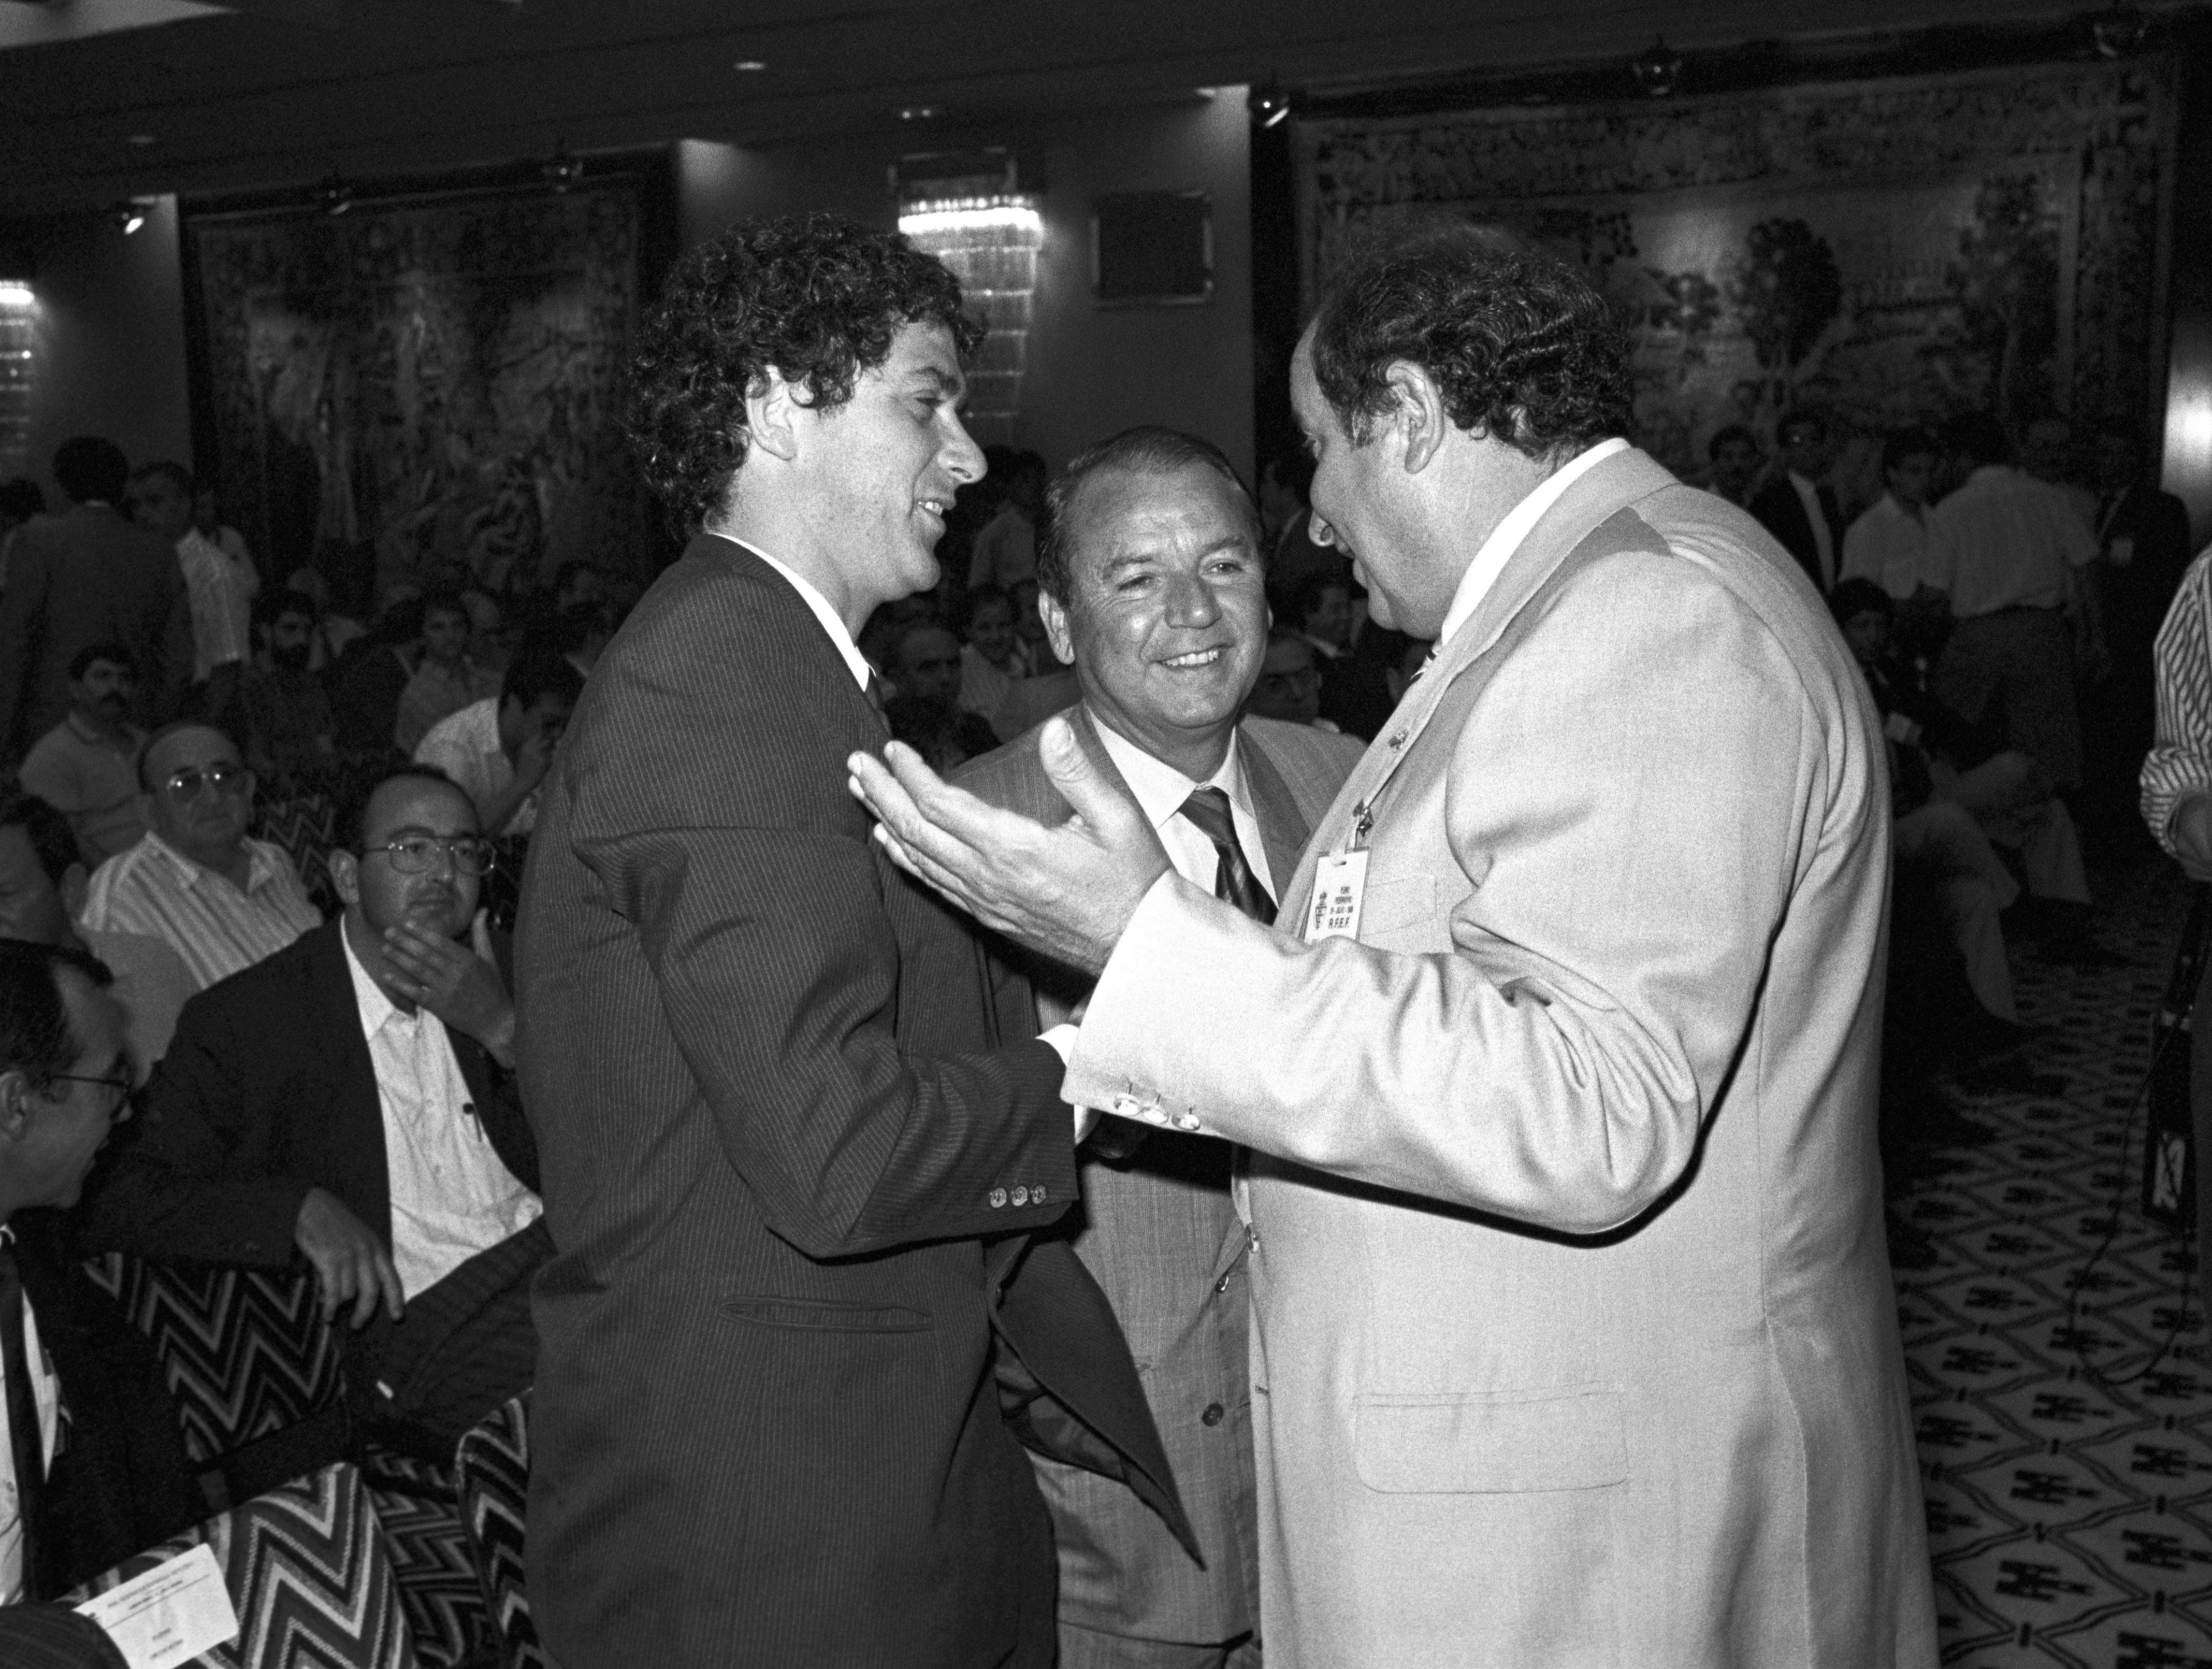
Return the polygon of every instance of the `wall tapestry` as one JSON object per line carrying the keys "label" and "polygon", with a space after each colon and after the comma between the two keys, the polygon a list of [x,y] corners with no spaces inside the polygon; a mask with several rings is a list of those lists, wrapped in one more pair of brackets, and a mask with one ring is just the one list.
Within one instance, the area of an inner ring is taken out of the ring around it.
{"label": "wall tapestry", "polygon": [[202,365],[224,490],[265,565],[280,576],[303,563],[320,567],[340,605],[362,610],[392,585],[478,584],[497,592],[527,589],[572,557],[623,571],[647,558],[650,509],[618,428],[620,378],[639,299],[639,207],[633,183],[617,181],[560,194],[538,190],[360,204],[341,216],[291,211],[209,216],[186,222],[202,334]]}
{"label": "wall tapestry", "polygon": [[2177,64],[2155,58],[2111,64],[2056,64],[1629,103],[1469,110],[1407,118],[1302,119],[1297,137],[1304,292],[1308,301],[1359,237],[1391,224],[1437,216],[1503,223],[1580,264],[1635,326],[1638,440],[1678,472],[1701,471],[1707,440],[1723,423],[1745,422],[1768,436],[1781,410],[1800,399],[1827,404],[1863,435],[1985,405],[2015,417],[2042,412],[2146,417],[2163,381],[2163,261],[2177,101]]}

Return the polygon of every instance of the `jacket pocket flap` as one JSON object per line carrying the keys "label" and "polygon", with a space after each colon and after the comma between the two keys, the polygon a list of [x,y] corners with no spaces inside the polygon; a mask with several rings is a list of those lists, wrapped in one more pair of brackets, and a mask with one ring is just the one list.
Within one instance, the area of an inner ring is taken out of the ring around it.
{"label": "jacket pocket flap", "polygon": [[868,1306],[837,1300],[789,1298],[769,1294],[732,1294],[721,1300],[725,1312],[741,1319],[770,1327],[846,1331],[896,1332],[928,1331],[933,1325],[930,1317],[922,1312],[898,1306]]}
{"label": "jacket pocket flap", "polygon": [[1436,917],[1436,882],[1433,875],[1423,874],[1369,882],[1361,906],[1359,935],[1364,941],[1372,934],[1387,933],[1414,924],[1432,921]]}
{"label": "jacket pocket flap", "polygon": [[1516,1493],[1592,1489],[1622,1483],[1628,1474],[1620,1394],[1602,1386],[1562,1390],[1458,1396],[1366,1395],[1357,1401],[1356,1460],[1360,1478],[1370,1489],[1389,1493]]}

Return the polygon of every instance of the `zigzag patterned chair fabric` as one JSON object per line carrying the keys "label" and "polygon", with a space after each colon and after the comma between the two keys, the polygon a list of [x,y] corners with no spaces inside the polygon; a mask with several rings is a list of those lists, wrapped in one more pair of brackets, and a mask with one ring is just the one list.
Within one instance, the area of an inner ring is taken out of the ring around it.
{"label": "zigzag patterned chair fabric", "polygon": [[343,1395],[342,1355],[336,1337],[320,1314],[312,1271],[273,1273],[234,1267],[155,1264],[133,1256],[109,1253],[86,1264],[90,1278],[113,1295],[128,1319],[152,1341],[178,1406],[187,1454],[204,1469],[229,1453],[331,1407]]}
{"label": "zigzag patterned chair fabric", "polygon": [[241,1627],[238,1639],[189,1661],[209,1669],[413,1669],[416,1660],[380,1526],[359,1472],[343,1462],[263,1495],[135,1556],[64,1598],[73,1604],[115,1587],[202,1543],[210,1546],[221,1567]]}
{"label": "zigzag patterned chair fabric", "polygon": [[526,1391],[463,1435],[458,1447],[456,1460],[461,1512],[487,1607],[505,1648],[507,1669],[552,1669],[535,1630],[526,1588],[525,1522],[529,1474],[527,1420],[529,1397]]}

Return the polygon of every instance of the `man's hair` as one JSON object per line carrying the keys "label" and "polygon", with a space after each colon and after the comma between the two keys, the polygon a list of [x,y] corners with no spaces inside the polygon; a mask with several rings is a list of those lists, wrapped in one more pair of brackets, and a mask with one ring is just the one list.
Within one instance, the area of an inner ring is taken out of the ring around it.
{"label": "man's hair", "polygon": [[1984,411],[1971,411],[1956,414],[1943,423],[1941,437],[1948,449],[1960,453],[1978,465],[2006,464],[2012,459],[2012,446],[2002,423],[1994,414]]}
{"label": "man's hair", "polygon": [[740,222],[678,263],[663,300],[641,331],[633,362],[629,433],[647,477],[680,532],[693,532],[719,509],[746,454],[747,396],[775,369],[821,411],[849,401],[859,374],[883,364],[901,327],[915,323],[944,326],[963,357],[981,344],[983,328],[964,314],[959,283],[943,265],[902,237],[825,213],[805,217]]}
{"label": "man's hair", "polygon": [[0,513],[21,521],[45,513],[47,508],[44,492],[37,483],[26,478],[18,477],[0,483]]}
{"label": "man's hair", "polygon": [[971,634],[974,618],[981,609],[993,603],[1004,604],[1012,612],[1012,601],[1007,592],[995,584],[986,582],[969,587],[960,602],[957,618],[958,635],[964,640]]}
{"label": "man's hair", "polygon": [[1925,428],[1911,427],[1893,432],[1885,441],[1881,462],[1885,472],[1899,466],[1907,459],[1917,456],[1926,456],[1940,460],[1943,448],[1936,435]]}
{"label": "man's hair", "polygon": [[149,779],[150,757],[159,746],[170,737],[187,732],[197,731],[210,733],[228,741],[243,761],[243,752],[235,738],[222,726],[203,718],[186,717],[173,720],[161,726],[149,734],[140,746],[137,757],[137,773],[142,788],[148,793],[154,793],[159,786]]}
{"label": "man's hair", "polygon": [[1755,451],[1759,449],[1757,436],[1751,429],[1741,423],[1729,423],[1717,429],[1709,440],[1707,450],[1709,461],[1716,461],[1723,447],[1732,442],[1743,442],[1751,445]]}
{"label": "man's hair", "polygon": [[99,436],[76,436],[63,442],[53,457],[52,473],[66,495],[76,503],[100,500],[112,503],[121,499],[129,479],[129,466],[125,454],[112,442]]}
{"label": "man's hair", "polygon": [[570,605],[556,618],[551,634],[552,646],[563,656],[580,649],[594,636],[606,636],[610,630],[606,611],[598,603],[581,602]]}
{"label": "man's hair", "polygon": [[1257,504],[1226,454],[1212,442],[1183,431],[1156,424],[1127,429],[1078,454],[1048,489],[1044,524],[1037,541],[1036,581],[1039,589],[1065,605],[1071,594],[1070,512],[1086,479],[1110,469],[1149,475],[1168,475],[1194,464],[1208,467],[1233,484],[1257,560],[1263,564],[1266,558]]}
{"label": "man's hair", "polygon": [[314,599],[310,594],[298,590],[285,590],[264,600],[260,610],[263,624],[271,627],[286,614],[298,614],[305,616],[312,624],[319,618],[319,612]]}
{"label": "man's hair", "polygon": [[374,795],[388,783],[413,780],[438,783],[452,789],[473,807],[474,802],[466,793],[446,771],[428,764],[410,763],[393,766],[346,796],[339,805],[334,822],[334,849],[360,855],[368,812]]}
{"label": "man's hair", "polygon": [[1778,423],[1776,431],[1778,441],[1785,444],[1792,430],[1801,427],[1810,427],[1823,440],[1829,435],[1831,425],[1827,415],[1817,407],[1798,406],[1786,411]]}
{"label": "man's hair", "polygon": [[1480,429],[1534,459],[1579,449],[1630,427],[1632,398],[1626,337],[1605,300],[1587,281],[1563,264],[1493,228],[1464,226],[1425,231],[1371,247],[1352,261],[1326,293],[1312,327],[1313,366],[1319,389],[1352,441],[1363,445],[1394,398],[1387,374],[1401,360],[1423,368],[1437,385],[1451,422],[1462,429]]}
{"label": "man's hair", "polygon": [[556,570],[551,588],[553,594],[556,596],[568,587],[572,579],[580,573],[589,572],[597,575],[597,565],[580,558],[570,558],[561,563]]}
{"label": "man's hair", "polygon": [[1310,574],[1304,577],[1284,594],[1283,615],[1293,630],[1301,632],[1320,603],[1323,593],[1330,589],[1341,590],[1349,598],[1352,592],[1352,582],[1340,574],[1324,571]]}
{"label": "man's hair", "polygon": [[134,482],[156,478],[167,479],[187,500],[192,499],[198,490],[196,479],[190,471],[177,462],[164,460],[145,463],[131,471],[127,480]]}
{"label": "man's hair", "polygon": [[514,698],[527,711],[546,695],[558,696],[572,705],[581,697],[584,679],[560,652],[538,648],[520,655],[509,664],[501,679],[501,704]]}
{"label": "man's hair", "polygon": [[104,964],[77,947],[0,939],[0,1069],[21,1070],[41,1090],[75,1061],[82,1048],[70,1026],[59,983],[61,970],[74,970],[98,990],[112,985],[112,976]]}
{"label": "man's hair", "polygon": [[40,797],[21,789],[0,793],[0,829],[15,827],[22,829],[38,862],[49,880],[58,889],[70,868],[82,860],[74,834],[64,814]]}
{"label": "man's hair", "polygon": [[118,640],[90,644],[76,652],[68,664],[68,677],[72,681],[82,679],[95,662],[104,661],[111,662],[136,677],[138,670],[135,655],[127,645]]}
{"label": "man's hair", "polygon": [[428,594],[422,600],[422,618],[426,624],[430,614],[441,612],[458,615],[473,633],[473,619],[461,594],[458,591],[441,589]]}
{"label": "man's hair", "polygon": [[1894,618],[1895,603],[1880,584],[1861,576],[1842,581],[1830,594],[1829,603],[1835,619],[1842,625],[1862,613],[1875,612],[1887,618]]}

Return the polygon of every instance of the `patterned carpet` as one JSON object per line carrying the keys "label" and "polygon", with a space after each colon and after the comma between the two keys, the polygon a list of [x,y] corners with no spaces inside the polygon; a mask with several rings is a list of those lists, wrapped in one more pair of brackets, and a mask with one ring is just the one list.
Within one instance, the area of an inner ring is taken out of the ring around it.
{"label": "patterned carpet", "polygon": [[1895,1191],[1893,1220],[1925,1233],[1934,1248],[1899,1270],[1899,1304],[1925,1483],[1945,1663],[1983,1669],[2212,1669],[2212,1379],[2192,1264],[2181,1243],[2141,1216],[2142,1115],[2136,1097],[2148,1061],[2149,1025],[2180,929],[2185,888],[2170,865],[2100,877],[2100,938],[2130,959],[2124,969],[2076,971],[2016,953],[2013,962],[2023,1021],[2044,1030],[2026,1053],[2033,1089],[1955,1099],[1968,1116],[1996,1131],[1994,1141],[1941,1152],[1939,1171]]}

